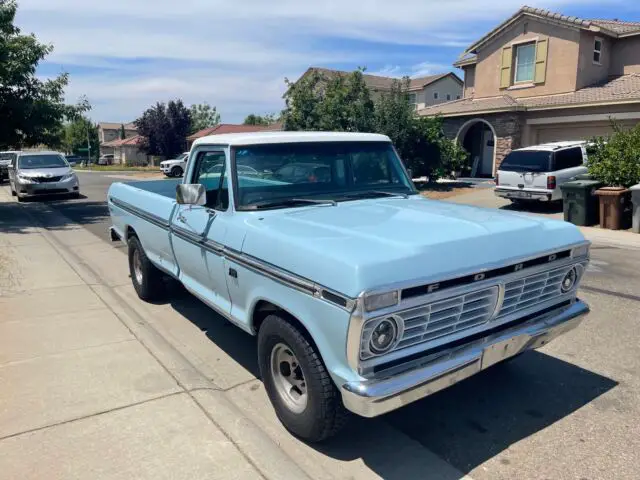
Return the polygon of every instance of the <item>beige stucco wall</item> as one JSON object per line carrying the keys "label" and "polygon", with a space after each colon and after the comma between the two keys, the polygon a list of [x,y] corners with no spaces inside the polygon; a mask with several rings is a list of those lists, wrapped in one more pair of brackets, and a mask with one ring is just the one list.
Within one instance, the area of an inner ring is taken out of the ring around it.
{"label": "beige stucco wall", "polygon": [[[457,95],[458,96],[462,97],[463,91],[461,84],[450,76],[448,76],[424,88],[424,89],[419,96],[420,101],[417,103],[423,103],[427,106],[433,105],[449,101],[456,100]],[[438,91],[438,100],[434,99],[434,93]],[[451,96],[450,100],[447,100],[447,95]]]}
{"label": "beige stucco wall", "polygon": [[635,36],[616,40],[614,44],[610,70],[610,75],[620,75],[625,74],[640,73],[640,36]]}
{"label": "beige stucco wall", "polygon": [[[99,142],[103,143],[118,139],[120,138],[120,128],[116,129],[105,129],[99,128]],[[125,129],[125,138],[130,138],[137,135],[137,131],[135,130]]]}
{"label": "beige stucco wall", "polygon": [[[590,32],[582,31],[580,38],[579,56],[577,78],[577,88],[582,88],[586,86],[591,85],[606,79],[609,75],[612,52],[612,43],[609,38],[600,35],[596,35]],[[596,64],[593,60],[595,38],[599,38],[602,42],[602,51],[600,64]]]}
{"label": "beige stucco wall", "polygon": [[[475,98],[496,96],[506,94],[516,97],[523,97],[554,94],[570,92],[576,90],[576,73],[578,69],[578,61],[580,38],[580,31],[526,18],[519,21],[479,50],[475,76]],[[501,60],[503,46],[528,40],[532,41],[545,37],[549,38],[546,81],[529,88],[519,89],[500,89]],[[523,32],[526,23],[527,33]]]}
{"label": "beige stucco wall", "polygon": [[470,98],[474,97],[475,93],[475,79],[476,65],[472,65],[464,67],[464,85],[463,98]]}

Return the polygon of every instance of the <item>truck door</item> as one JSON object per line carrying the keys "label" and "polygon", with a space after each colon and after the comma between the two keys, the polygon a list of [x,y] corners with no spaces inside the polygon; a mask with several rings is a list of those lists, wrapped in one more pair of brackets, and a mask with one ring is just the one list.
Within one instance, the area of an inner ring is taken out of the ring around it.
{"label": "truck door", "polygon": [[171,235],[174,253],[180,270],[180,279],[184,286],[204,302],[224,314],[228,314],[230,310],[230,303],[224,270],[224,258],[222,254],[222,247],[226,231],[226,222],[220,220],[227,213],[229,206],[228,183],[225,173],[227,161],[227,153],[223,147],[203,147],[195,152],[191,160],[193,164],[187,173],[190,183],[199,183],[204,185],[207,193],[207,201],[205,206],[178,205],[171,222]]}

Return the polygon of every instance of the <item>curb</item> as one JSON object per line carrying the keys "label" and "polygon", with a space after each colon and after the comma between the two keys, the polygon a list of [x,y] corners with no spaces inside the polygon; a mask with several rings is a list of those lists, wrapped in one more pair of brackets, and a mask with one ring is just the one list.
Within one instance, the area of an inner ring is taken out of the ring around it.
{"label": "curb", "polygon": [[[157,330],[144,319],[129,302],[109,286],[104,284],[92,267],[69,248],[47,229],[47,225],[26,208],[9,198],[9,202],[22,209],[27,217],[31,219],[43,237],[118,318],[132,334],[190,397],[202,411],[238,449],[245,458],[264,478],[276,480],[283,479],[302,480],[310,478],[294,460],[290,457],[273,441],[271,437],[246,416],[235,404],[231,402],[217,386],[207,378],[187,359]],[[39,205],[39,210],[53,218],[60,213],[44,205]],[[193,395],[197,392],[204,392],[207,401],[202,401],[202,395]],[[0,201],[8,199],[0,197]]]}

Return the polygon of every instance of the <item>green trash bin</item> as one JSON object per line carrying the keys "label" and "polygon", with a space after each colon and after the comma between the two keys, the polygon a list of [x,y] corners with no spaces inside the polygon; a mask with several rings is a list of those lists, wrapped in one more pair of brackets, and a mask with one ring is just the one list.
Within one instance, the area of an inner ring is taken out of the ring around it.
{"label": "green trash bin", "polygon": [[563,200],[564,220],[579,226],[591,226],[599,223],[599,201],[594,192],[603,186],[601,182],[593,180],[575,180],[564,184],[560,186],[563,196]]}

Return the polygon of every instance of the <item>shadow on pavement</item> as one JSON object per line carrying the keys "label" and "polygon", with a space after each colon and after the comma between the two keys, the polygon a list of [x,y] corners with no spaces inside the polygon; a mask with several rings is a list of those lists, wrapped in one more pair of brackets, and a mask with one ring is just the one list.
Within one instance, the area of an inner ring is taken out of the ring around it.
{"label": "shadow on pavement", "polygon": [[563,206],[562,202],[545,202],[533,201],[531,202],[521,201],[520,202],[512,203],[498,208],[509,211],[517,211],[531,213],[549,214],[562,213],[563,211]]}

